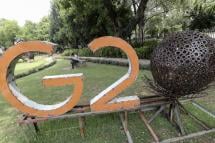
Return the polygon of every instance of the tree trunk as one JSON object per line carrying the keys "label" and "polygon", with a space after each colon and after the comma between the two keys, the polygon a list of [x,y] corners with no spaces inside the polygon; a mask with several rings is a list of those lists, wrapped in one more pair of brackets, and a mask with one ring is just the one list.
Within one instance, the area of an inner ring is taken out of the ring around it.
{"label": "tree trunk", "polygon": [[[132,0],[132,3],[134,12],[134,16],[138,15],[137,14],[136,1],[134,0]],[[136,27],[135,29],[135,41],[137,44],[138,40],[138,32]]]}
{"label": "tree trunk", "polygon": [[[121,31],[120,35],[123,35],[123,37],[129,37],[127,36],[131,35],[132,31],[136,28],[137,24],[141,23],[141,21],[144,21],[145,15],[145,12],[147,4],[149,0],[141,0],[141,1],[137,10],[137,14],[130,20],[126,28],[125,28]],[[142,25],[144,28],[144,22],[140,25]]]}
{"label": "tree trunk", "polygon": [[118,34],[115,36],[119,36],[118,32],[119,34],[118,28],[119,30],[119,25],[116,17],[117,13],[115,10],[114,6],[112,2],[112,0],[103,0],[104,4],[105,8],[106,7],[108,14],[108,15],[112,21],[113,23],[114,33]]}

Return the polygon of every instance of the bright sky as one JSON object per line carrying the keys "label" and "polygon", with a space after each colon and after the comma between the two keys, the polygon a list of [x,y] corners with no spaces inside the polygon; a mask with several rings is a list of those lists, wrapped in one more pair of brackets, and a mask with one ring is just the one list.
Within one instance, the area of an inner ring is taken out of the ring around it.
{"label": "bright sky", "polygon": [[35,22],[39,22],[42,17],[48,15],[50,11],[50,1],[52,0],[0,0],[0,18],[3,18],[12,20],[16,20],[20,26],[23,26],[26,20],[29,20]]}

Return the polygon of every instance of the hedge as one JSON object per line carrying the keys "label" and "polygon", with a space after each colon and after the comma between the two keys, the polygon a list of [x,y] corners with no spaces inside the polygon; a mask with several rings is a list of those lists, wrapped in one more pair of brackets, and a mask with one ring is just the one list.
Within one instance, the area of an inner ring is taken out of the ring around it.
{"label": "hedge", "polygon": [[[118,58],[126,58],[126,57],[125,53],[118,49],[111,47],[106,47],[108,48],[103,48],[99,50],[94,53],[88,48],[76,49],[66,49],[63,53],[62,55],[65,56],[71,56],[73,52],[75,54],[76,54],[80,56],[89,57],[101,57]],[[134,48],[140,60],[141,59],[149,59],[154,47],[158,44],[158,41],[156,40],[145,41],[142,47],[138,47]]]}
{"label": "hedge", "polygon": [[15,75],[15,79],[18,79],[32,74],[47,68],[53,66],[55,63],[56,65],[56,60],[52,58],[48,61],[48,62],[42,65],[41,65],[38,67],[33,68],[25,72]]}
{"label": "hedge", "polygon": [[[103,64],[107,64],[121,66],[128,66],[129,64],[128,60],[126,59],[109,58],[95,57],[81,57],[82,60],[87,60],[85,61],[96,63]],[[139,63],[140,69],[148,69],[146,70],[150,69],[150,61],[148,60],[141,60],[143,61]]]}

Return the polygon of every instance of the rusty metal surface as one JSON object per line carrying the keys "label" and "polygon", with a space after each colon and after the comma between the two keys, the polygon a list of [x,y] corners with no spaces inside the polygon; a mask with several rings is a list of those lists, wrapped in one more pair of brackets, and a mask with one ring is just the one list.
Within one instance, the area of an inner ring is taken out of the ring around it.
{"label": "rusty metal surface", "polygon": [[154,50],[151,57],[151,69],[154,81],[159,88],[163,95],[176,98],[190,94],[194,94],[199,92],[204,89],[204,87],[214,80],[215,72],[215,40],[201,33],[194,31],[185,31],[183,32],[175,33],[170,35],[163,40]]}

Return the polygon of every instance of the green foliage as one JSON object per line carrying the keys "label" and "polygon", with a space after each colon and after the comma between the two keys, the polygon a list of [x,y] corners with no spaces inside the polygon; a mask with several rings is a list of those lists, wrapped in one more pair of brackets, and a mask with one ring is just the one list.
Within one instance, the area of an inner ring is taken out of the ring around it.
{"label": "green foliage", "polygon": [[62,55],[65,56],[71,56],[72,54],[76,54],[80,56],[93,56],[93,53],[89,50],[91,49],[85,48],[81,49],[66,49],[63,53]]}
{"label": "green foliage", "polygon": [[61,20],[58,6],[59,0],[52,0],[51,5],[51,11],[49,19],[50,21],[50,30],[49,34],[50,34],[49,36],[51,41],[54,42],[58,43],[59,44],[64,45],[63,42],[66,41],[65,37],[63,35],[63,31],[65,31],[62,27],[62,20]]}
{"label": "green foliage", "polygon": [[157,45],[159,41],[160,40],[153,39],[155,40],[145,40],[143,44],[143,45],[138,43],[134,43],[134,47],[136,47],[135,50],[137,54],[139,59],[150,59],[151,54],[153,51],[153,50]]}
{"label": "green foliage", "polygon": [[[162,38],[169,33],[183,30],[188,28],[188,26],[192,29],[199,29],[200,31],[213,27],[215,24],[215,4],[213,0],[164,0],[127,0],[129,1],[121,0],[51,0],[51,11],[50,16],[44,18],[38,23],[34,23],[28,20],[23,27],[19,27],[15,21],[6,20],[4,19],[0,20],[0,46],[8,47],[8,46],[12,45],[15,38],[20,38],[24,40],[35,40],[50,41],[60,44],[62,49],[69,47],[86,47],[88,43],[96,37],[105,36],[118,36],[132,43],[137,47],[144,46],[144,39],[151,38]],[[101,51],[102,55],[113,55],[118,57],[122,57],[126,56],[118,52],[113,52],[106,49]]]}
{"label": "green foliage", "polygon": [[205,1],[199,0],[164,0],[166,1],[160,0],[153,0],[148,3],[146,14],[147,16],[144,29],[144,34],[148,37],[154,38],[158,37],[161,38],[170,33],[180,31],[187,29],[191,19],[188,16],[189,12],[195,7],[196,3],[206,3],[211,0],[203,0]]}
{"label": "green foliage", "polygon": [[74,50],[74,54],[76,54],[82,56],[93,56],[93,52],[89,49],[88,48],[84,48],[82,49],[78,50],[80,49],[76,49]]}
{"label": "green foliage", "polygon": [[65,46],[76,47],[80,45],[83,47],[92,40],[97,37],[108,35],[113,35],[124,36],[120,35],[120,31],[126,26],[132,14],[130,7],[126,6],[129,4],[125,1],[114,0],[110,5],[109,1],[99,0],[92,0],[88,1],[84,0],[53,0],[52,3],[51,14],[50,18],[51,24],[51,40],[54,42],[60,43]]}
{"label": "green foliage", "polygon": [[93,56],[98,57],[102,57],[117,58],[122,58],[124,56],[122,52],[123,51],[121,51],[118,49],[116,49],[111,47],[107,47],[102,49],[101,49],[97,51],[94,53],[89,49],[88,48],[76,49],[66,49],[63,54],[63,56],[68,56],[72,55],[72,53],[76,54],[80,56],[84,56],[88,57]]}
{"label": "green foliage", "polygon": [[151,54],[153,50],[153,48],[149,47],[146,48],[142,47],[140,48],[135,48],[135,50],[137,54],[139,59],[150,59]]}
{"label": "green foliage", "polygon": [[214,4],[209,6],[208,8],[208,6],[200,5],[196,5],[192,12],[190,14],[191,19],[192,19],[189,26],[191,30],[192,29],[193,30],[197,29],[201,31],[205,29],[209,29],[215,27],[215,2]]}
{"label": "green foliage", "polygon": [[156,46],[157,46],[157,45],[159,42],[160,41],[156,39],[153,39],[149,40],[145,40],[143,44],[144,47],[148,48],[152,48]]}
{"label": "green foliage", "polygon": [[50,25],[49,17],[43,17],[41,21],[37,24],[37,29],[36,33],[37,37],[38,40],[47,41],[49,41],[49,37]]}
{"label": "green foliage", "polygon": [[36,23],[34,23],[30,21],[26,21],[24,27],[22,28],[22,32],[20,36],[19,34],[19,37],[25,40],[36,40],[37,39],[36,35],[37,31],[37,27]]}
{"label": "green foliage", "polygon": [[22,27],[19,26],[16,21],[8,20],[4,19],[0,19],[0,47],[2,46],[6,48],[13,45],[15,40],[18,38],[25,40],[36,40],[49,41],[49,23],[50,25],[49,19],[48,17],[44,17],[39,23],[34,23],[30,21],[26,21],[25,25]]}
{"label": "green foliage", "polygon": [[[69,48],[71,49],[67,49],[63,52],[63,56],[68,56],[72,55],[72,53],[76,54],[80,56],[89,57],[101,57],[118,58],[126,58],[125,52],[124,54],[121,50],[111,47],[107,47],[102,49],[101,48],[98,52],[97,50],[94,54],[90,49],[86,48],[79,49],[75,49]],[[158,41],[156,40],[148,40],[150,41],[145,41],[143,46],[141,47],[137,46],[137,48],[135,48],[135,50],[140,60],[141,59],[149,59],[154,47],[158,44]]]}
{"label": "green foliage", "polygon": [[13,45],[13,43],[15,39],[17,34],[19,34],[20,30],[20,29],[16,21],[3,19],[0,19],[0,46],[2,46],[6,48],[7,48],[12,45]]}
{"label": "green foliage", "polygon": [[43,17],[41,21],[38,23],[34,23],[30,21],[26,21],[25,24],[21,30],[21,34],[19,35],[18,36],[18,37],[23,39],[24,40],[37,40],[48,41],[49,39],[49,29],[50,25],[48,24],[50,24],[49,19],[48,17]]}

